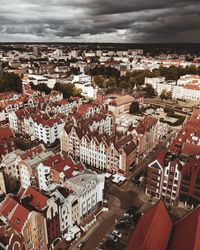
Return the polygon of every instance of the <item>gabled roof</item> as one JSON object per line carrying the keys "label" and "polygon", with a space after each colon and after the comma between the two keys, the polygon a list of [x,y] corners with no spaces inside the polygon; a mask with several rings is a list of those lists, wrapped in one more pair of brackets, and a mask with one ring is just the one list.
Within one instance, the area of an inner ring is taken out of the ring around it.
{"label": "gabled roof", "polygon": [[47,207],[47,202],[49,198],[37,190],[33,188],[30,185],[23,193],[21,196],[21,198],[28,197],[30,198],[29,204],[33,207],[37,209],[39,211],[40,211]]}
{"label": "gabled roof", "polygon": [[8,223],[13,229],[19,233],[21,233],[21,231],[30,213],[30,211],[24,207],[13,198],[9,196],[7,196],[0,210],[0,214],[5,218],[6,218]]}
{"label": "gabled roof", "polygon": [[163,168],[164,167],[164,163],[166,158],[167,153],[166,151],[162,151],[160,152],[159,152],[154,161],[149,164],[150,167],[161,168],[159,167]]}
{"label": "gabled roof", "polygon": [[169,216],[166,208],[163,202],[160,199],[154,206],[150,208],[148,212],[143,215],[139,221],[127,246],[126,250],[166,250],[170,236],[173,224]]}
{"label": "gabled roof", "polygon": [[183,147],[182,148],[182,154],[187,156],[191,156],[200,154],[200,145],[198,145],[191,143],[184,143]]}
{"label": "gabled roof", "polygon": [[169,249],[172,250],[179,250],[177,249],[184,250],[189,250],[193,249],[196,250],[200,249],[200,207],[198,207],[190,213],[185,216],[179,221],[175,224],[173,234],[169,245]]}
{"label": "gabled roof", "polygon": [[10,217],[12,218],[9,218],[8,222],[14,230],[15,230],[19,233],[21,233],[21,231],[30,213],[31,212],[20,204],[18,203],[16,206],[15,210],[12,216]]}
{"label": "gabled roof", "polygon": [[9,215],[13,210],[18,203],[17,202],[15,199],[9,196],[7,196],[2,205],[0,209],[0,213],[4,218],[5,216],[5,218],[9,216]]}
{"label": "gabled roof", "polygon": [[72,159],[71,157],[64,158],[59,154],[56,155],[44,161],[43,162],[44,166],[48,166],[50,167],[59,173],[64,173],[65,177],[69,178],[73,176],[73,172],[76,170],[78,171],[82,171],[84,168],[83,164],[81,162],[75,163]]}

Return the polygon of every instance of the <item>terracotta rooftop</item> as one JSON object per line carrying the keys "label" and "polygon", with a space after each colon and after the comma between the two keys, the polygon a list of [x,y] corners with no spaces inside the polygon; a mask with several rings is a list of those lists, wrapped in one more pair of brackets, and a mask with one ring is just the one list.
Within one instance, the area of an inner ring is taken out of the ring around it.
{"label": "terracotta rooftop", "polygon": [[169,250],[179,250],[177,249],[185,250],[189,250],[193,249],[196,250],[200,249],[200,207],[197,207],[196,209],[192,211],[175,224],[172,237],[169,246]]}
{"label": "terracotta rooftop", "polygon": [[126,250],[166,250],[169,240],[173,225],[173,224],[169,216],[166,208],[163,202],[162,201],[158,201],[154,206],[150,208],[148,212],[143,215],[140,219],[137,225],[127,246]]}
{"label": "terracotta rooftop", "polygon": [[12,131],[9,127],[1,127],[0,130],[0,143],[3,143],[4,140],[9,140],[9,138],[14,137],[14,135]]}
{"label": "terracotta rooftop", "polygon": [[21,198],[28,197],[30,198],[30,200],[29,204],[33,207],[37,209],[38,211],[42,211],[43,209],[47,207],[47,202],[49,198],[43,194],[38,190],[35,189],[31,187],[28,187],[28,188],[24,190],[23,195],[22,193]]}

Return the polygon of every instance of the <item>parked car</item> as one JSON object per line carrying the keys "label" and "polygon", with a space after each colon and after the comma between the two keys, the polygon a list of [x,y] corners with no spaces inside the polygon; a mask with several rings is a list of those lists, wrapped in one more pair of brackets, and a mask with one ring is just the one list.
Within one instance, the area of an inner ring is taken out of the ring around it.
{"label": "parked car", "polygon": [[110,238],[113,242],[117,243],[119,239],[118,237],[112,234],[111,233],[108,237],[109,240]]}
{"label": "parked car", "polygon": [[78,246],[77,245],[77,249],[82,249],[85,245],[85,243],[84,242],[80,242]]}
{"label": "parked car", "polygon": [[119,223],[115,225],[115,228],[118,230],[122,230],[126,229],[127,225],[124,223]]}
{"label": "parked car", "polygon": [[135,166],[135,164],[131,165],[129,168],[129,172],[132,172],[134,170]]}
{"label": "parked car", "polygon": [[119,237],[117,238],[121,238],[122,237],[122,233],[118,232],[120,231],[114,230],[112,232],[113,235]]}
{"label": "parked car", "polygon": [[144,182],[145,177],[142,175],[140,174],[142,173],[139,174],[135,177],[133,177],[132,182],[136,185],[140,185],[143,180]]}
{"label": "parked car", "polygon": [[119,222],[121,223],[125,223],[126,224],[130,223],[130,218],[128,217],[124,217],[120,219]]}
{"label": "parked car", "polygon": [[107,239],[105,242],[105,246],[112,247],[116,246],[115,245],[114,241],[110,240],[112,239]]}
{"label": "parked car", "polygon": [[138,208],[135,206],[130,206],[128,210],[125,212],[128,214],[134,214],[138,212]]}

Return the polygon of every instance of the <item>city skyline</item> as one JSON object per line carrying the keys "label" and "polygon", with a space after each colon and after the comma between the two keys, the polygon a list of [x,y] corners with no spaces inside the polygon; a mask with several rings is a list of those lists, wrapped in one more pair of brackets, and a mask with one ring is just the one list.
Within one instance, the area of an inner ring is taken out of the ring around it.
{"label": "city skyline", "polygon": [[114,1],[80,0],[70,1],[55,0],[47,1],[45,0],[32,2],[23,0],[17,0],[10,2],[1,0],[0,21],[0,42],[128,42],[132,43],[149,42],[200,42],[200,23],[199,25],[200,15],[198,9],[200,5],[197,1],[162,0],[162,1],[153,0],[147,1],[128,1],[122,2],[118,0]]}

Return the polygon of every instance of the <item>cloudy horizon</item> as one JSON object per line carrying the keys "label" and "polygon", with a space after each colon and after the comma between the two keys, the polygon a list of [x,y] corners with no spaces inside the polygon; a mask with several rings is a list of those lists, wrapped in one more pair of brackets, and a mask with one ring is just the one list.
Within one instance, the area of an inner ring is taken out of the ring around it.
{"label": "cloudy horizon", "polygon": [[32,1],[28,0],[16,0],[10,1],[4,0],[0,0],[0,42],[128,42],[132,43],[147,42],[200,42],[200,3],[196,0],[123,0],[100,0],[36,0]]}

